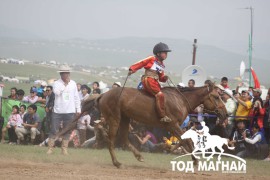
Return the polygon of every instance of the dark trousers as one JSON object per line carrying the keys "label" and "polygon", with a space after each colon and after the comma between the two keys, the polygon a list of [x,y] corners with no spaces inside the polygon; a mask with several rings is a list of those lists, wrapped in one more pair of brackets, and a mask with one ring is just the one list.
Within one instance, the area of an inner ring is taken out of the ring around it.
{"label": "dark trousers", "polygon": [[9,142],[13,142],[16,143],[17,141],[17,136],[15,132],[15,128],[13,127],[9,128],[8,128]]}

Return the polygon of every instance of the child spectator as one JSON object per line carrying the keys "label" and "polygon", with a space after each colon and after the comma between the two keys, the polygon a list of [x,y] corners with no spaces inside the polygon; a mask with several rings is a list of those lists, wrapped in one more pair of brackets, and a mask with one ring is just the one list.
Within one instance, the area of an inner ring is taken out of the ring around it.
{"label": "child spectator", "polygon": [[93,88],[92,94],[101,94],[101,90],[99,88],[99,83],[97,82],[93,82],[92,88]]}
{"label": "child spectator", "polygon": [[229,89],[228,82],[228,78],[226,77],[222,77],[221,82],[220,86],[221,85],[222,85],[224,89]]}
{"label": "child spectator", "polygon": [[93,130],[93,127],[90,126],[90,119],[91,119],[89,115],[89,114],[82,116],[78,121],[77,125],[77,129],[79,133],[79,135],[80,145],[81,145],[85,142],[86,138],[86,131],[87,129],[91,129],[92,128]]}
{"label": "child spectator", "polygon": [[3,129],[2,130],[2,138],[1,142],[3,143],[4,142],[4,138],[5,136],[6,130],[8,130],[9,138],[10,145],[11,144],[15,144],[17,140],[17,136],[16,135],[15,130],[17,127],[21,127],[21,126],[23,122],[19,113],[19,107],[16,105],[15,104],[12,108],[12,113],[9,118],[8,121],[7,126]]}

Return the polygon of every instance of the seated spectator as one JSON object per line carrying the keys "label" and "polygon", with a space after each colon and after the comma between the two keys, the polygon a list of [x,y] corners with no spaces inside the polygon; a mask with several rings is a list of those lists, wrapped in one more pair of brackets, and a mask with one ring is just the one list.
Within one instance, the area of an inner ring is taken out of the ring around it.
{"label": "seated spectator", "polygon": [[20,89],[18,90],[17,91],[17,100],[22,101],[25,94],[24,90]]}
{"label": "seated spectator", "polygon": [[155,145],[156,143],[157,145],[157,141],[155,137],[152,133],[148,131],[144,128],[142,128],[139,132],[139,134],[135,134],[135,135],[138,139],[141,145],[141,147],[142,151],[149,152],[154,152],[156,150]]}
{"label": "seated spectator", "polygon": [[92,94],[101,94],[101,90],[99,88],[99,83],[98,82],[94,82],[92,86],[93,89]]}
{"label": "seated spectator", "polygon": [[245,124],[247,129],[249,127],[250,121],[248,117],[250,111],[252,107],[252,101],[251,103],[250,98],[251,98],[249,92],[245,90],[243,90],[241,96],[241,97],[238,95],[235,96],[236,101],[237,99],[238,105],[236,112],[236,116],[239,116],[234,119],[237,121],[243,121]]}
{"label": "seated spectator", "polygon": [[[236,124],[236,129],[233,135],[232,141],[229,142],[230,145],[235,146],[235,152],[236,156],[243,158],[246,156],[246,151],[247,145],[245,141],[245,138],[249,138],[250,136],[250,131],[247,129],[246,129],[244,121],[237,121]],[[245,133],[245,137],[243,136]]]}
{"label": "seated spectator", "polygon": [[256,124],[252,127],[253,136],[249,138],[246,136],[246,132],[243,132],[243,137],[246,143],[247,142],[249,144],[246,149],[245,154],[246,152],[245,157],[254,157],[258,158],[263,159],[267,156],[269,151],[268,150],[268,146],[265,139],[264,134],[260,131],[260,127]]}
{"label": "seated spectator", "polygon": [[95,136],[89,139],[82,144],[82,147],[90,147],[100,149],[106,147],[108,142],[108,128],[106,122],[106,121],[102,115],[100,119],[101,120],[95,120],[94,123],[94,130]]}
{"label": "seated spectator", "polygon": [[24,102],[27,102],[33,104],[37,102],[38,100],[38,96],[36,95],[37,93],[37,91],[35,87],[32,87],[30,90],[30,95],[29,96],[25,96],[23,99]]}
{"label": "seated spectator", "polygon": [[15,144],[17,141],[17,137],[15,131],[18,128],[22,126],[23,121],[19,113],[19,107],[16,105],[15,104],[12,108],[12,113],[9,118],[6,127],[2,129],[2,138],[1,142],[3,143],[4,142],[4,138],[5,136],[6,130],[8,130],[9,138],[9,143],[11,144]]}
{"label": "seated spectator", "polygon": [[89,97],[90,92],[91,94],[91,90],[87,85],[83,84],[85,85],[81,85],[81,99],[79,100],[84,101]]}
{"label": "seated spectator", "polygon": [[26,106],[25,105],[21,105],[20,108],[19,114],[20,114],[22,121],[24,117],[24,116],[26,113]]}
{"label": "seated spectator", "polygon": [[17,88],[13,87],[10,89],[10,95],[7,97],[14,100],[18,99],[17,98]]}
{"label": "seated spectator", "polygon": [[114,82],[112,86],[112,88],[114,88],[121,87],[121,83],[119,82]]}
{"label": "seated spectator", "polygon": [[81,145],[85,142],[86,138],[86,130],[88,129],[92,129],[93,131],[94,127],[90,126],[90,120],[91,118],[89,114],[88,114],[86,115],[85,115],[79,118],[78,122],[77,123],[77,129],[79,133],[79,135],[80,145]]}
{"label": "seated spectator", "polygon": [[167,139],[165,136],[163,139],[165,143],[168,146],[166,146],[168,149],[168,151],[174,154],[183,155],[188,153],[188,151],[181,145],[178,146],[180,147],[175,148],[176,144],[180,143],[179,142],[179,141],[175,136],[171,136],[170,139]]}
{"label": "seated spectator", "polygon": [[24,136],[28,134],[32,135],[31,136],[31,143],[34,144],[36,136],[40,134],[39,128],[40,120],[38,114],[36,113],[37,109],[37,106],[33,104],[32,104],[27,107],[28,112],[25,115],[23,121],[24,122],[23,125],[22,123],[23,127],[17,127],[15,131],[18,137],[18,144],[23,143],[25,139]]}

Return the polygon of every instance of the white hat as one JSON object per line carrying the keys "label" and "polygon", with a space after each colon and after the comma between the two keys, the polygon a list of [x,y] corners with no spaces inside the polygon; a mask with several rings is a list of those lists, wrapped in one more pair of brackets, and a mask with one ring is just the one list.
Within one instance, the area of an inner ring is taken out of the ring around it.
{"label": "white hat", "polygon": [[58,72],[62,73],[60,72],[71,72],[71,68],[67,65],[61,65],[58,71]]}
{"label": "white hat", "polygon": [[233,96],[233,92],[229,89],[225,89],[224,92],[226,94],[230,96],[231,98]]}
{"label": "white hat", "polygon": [[42,85],[43,87],[48,85],[47,84],[45,81],[42,81],[41,83],[41,87]]}
{"label": "white hat", "polygon": [[223,86],[219,84],[214,86],[222,90],[223,92],[225,90]]}
{"label": "white hat", "polygon": [[95,120],[95,121],[93,122],[97,124],[101,122],[101,120]]}
{"label": "white hat", "polygon": [[181,82],[178,84],[180,87],[185,87],[185,84]]}
{"label": "white hat", "polygon": [[114,82],[114,84],[119,85],[117,86],[121,87],[121,82]]}

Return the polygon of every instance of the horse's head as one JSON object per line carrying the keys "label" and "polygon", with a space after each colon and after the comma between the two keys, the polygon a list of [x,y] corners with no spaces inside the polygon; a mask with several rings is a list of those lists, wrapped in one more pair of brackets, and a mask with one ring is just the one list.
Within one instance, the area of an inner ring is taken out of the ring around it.
{"label": "horse's head", "polygon": [[218,116],[221,120],[225,120],[226,119],[228,115],[227,116],[227,111],[225,105],[220,96],[218,92],[215,88],[214,82],[208,85],[210,86],[207,86],[208,91],[208,95],[203,99],[204,111],[205,113],[214,114]]}

